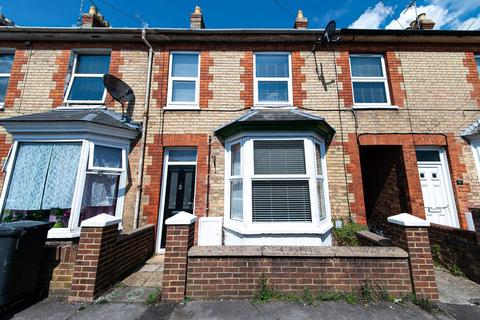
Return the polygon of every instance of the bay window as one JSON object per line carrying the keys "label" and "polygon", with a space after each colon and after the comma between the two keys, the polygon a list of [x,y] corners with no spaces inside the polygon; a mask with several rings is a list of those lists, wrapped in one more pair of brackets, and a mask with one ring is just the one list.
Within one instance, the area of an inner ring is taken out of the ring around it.
{"label": "bay window", "polygon": [[313,232],[320,227],[327,217],[328,208],[326,200],[327,185],[325,174],[324,143],[322,139],[316,136],[296,137],[250,135],[227,142],[225,200],[226,213],[225,218],[225,227],[250,232],[274,232],[282,230],[283,233],[298,232],[306,228]]}
{"label": "bay window", "polygon": [[68,141],[16,141],[14,145],[6,166],[5,188],[2,192],[1,201],[1,221],[5,222],[21,220],[39,220],[53,222],[54,226],[49,233],[49,237],[65,238],[78,235],[81,222],[86,219],[104,213],[120,217],[122,212],[123,198],[126,179],[127,145],[101,142],[80,139]]}

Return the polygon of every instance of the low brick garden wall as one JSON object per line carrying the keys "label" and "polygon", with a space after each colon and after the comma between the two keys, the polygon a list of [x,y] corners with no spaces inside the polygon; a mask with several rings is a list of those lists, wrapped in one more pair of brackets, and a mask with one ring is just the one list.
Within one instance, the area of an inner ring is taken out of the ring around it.
{"label": "low brick garden wall", "polygon": [[431,224],[429,231],[429,237],[434,253],[439,249],[435,260],[442,264],[445,268],[450,269],[454,266],[460,268],[465,275],[470,279],[480,284],[480,238],[476,232],[435,224]]}
{"label": "low brick garden wall", "polygon": [[274,289],[284,293],[301,294],[305,289],[309,289],[313,293],[329,291],[343,291],[347,292],[358,291],[366,281],[375,288],[384,289],[394,296],[402,296],[412,291],[408,261],[408,255],[404,250],[393,247],[380,247],[376,248],[358,247],[297,247],[253,246],[243,247],[229,246],[201,247],[197,246],[191,248],[188,253],[188,266],[186,288],[186,295],[195,299],[242,299],[252,297],[258,288],[261,277],[265,278]]}
{"label": "low brick garden wall", "polygon": [[[195,217],[187,213],[181,213],[166,220],[167,235],[162,293],[162,300],[180,302],[187,296],[196,299],[242,299],[252,297],[259,287],[260,281],[263,277],[277,290],[284,293],[300,293],[309,288],[314,294],[323,291],[358,291],[365,282],[396,297],[412,292],[419,297],[437,301],[438,296],[428,235],[428,222],[406,214],[395,216],[391,223],[392,241],[396,246],[334,247],[256,246],[193,246],[194,241]],[[385,239],[365,239],[370,245],[379,241],[385,243]]]}

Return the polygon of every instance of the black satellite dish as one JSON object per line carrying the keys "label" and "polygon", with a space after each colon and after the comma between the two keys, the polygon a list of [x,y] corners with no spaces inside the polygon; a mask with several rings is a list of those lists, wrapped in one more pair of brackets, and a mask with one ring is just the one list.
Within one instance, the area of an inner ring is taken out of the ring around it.
{"label": "black satellite dish", "polygon": [[327,43],[336,42],[338,42],[340,38],[335,36],[336,28],[336,24],[335,20],[331,20],[327,25],[325,28],[324,33],[321,39],[321,43],[323,44]]}
{"label": "black satellite dish", "polygon": [[103,77],[103,82],[105,87],[107,91],[112,97],[115,100],[122,104],[122,106],[129,103],[133,101],[135,97],[132,89],[130,86],[120,79],[110,74],[105,74]]}

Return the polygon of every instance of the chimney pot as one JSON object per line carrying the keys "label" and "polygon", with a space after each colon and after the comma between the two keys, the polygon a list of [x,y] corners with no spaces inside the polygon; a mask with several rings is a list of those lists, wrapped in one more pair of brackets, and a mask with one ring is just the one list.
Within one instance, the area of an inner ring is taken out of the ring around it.
{"label": "chimney pot", "polygon": [[417,17],[417,19],[411,22],[410,25],[410,29],[419,30],[431,30],[435,27],[435,22],[430,19],[427,18],[425,13],[420,13]]}
{"label": "chimney pot", "polygon": [[198,6],[196,6],[193,13],[191,14],[190,19],[190,29],[205,29],[205,25],[202,12],[200,7]]}
{"label": "chimney pot", "polygon": [[307,29],[308,25],[308,20],[303,14],[302,10],[298,10],[296,19],[294,24],[294,28],[297,29]]}

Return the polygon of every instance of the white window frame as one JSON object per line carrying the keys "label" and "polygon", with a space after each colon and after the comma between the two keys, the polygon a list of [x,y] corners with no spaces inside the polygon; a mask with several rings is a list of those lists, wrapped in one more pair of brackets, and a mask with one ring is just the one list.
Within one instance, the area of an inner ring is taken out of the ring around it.
{"label": "white window frame", "polygon": [[83,50],[73,50],[72,53],[74,56],[73,63],[70,76],[68,85],[65,94],[64,98],[64,102],[67,106],[74,105],[105,105],[106,91],[104,87],[103,95],[101,100],[69,100],[68,98],[75,78],[87,77],[88,78],[103,78],[103,74],[78,74],[75,72],[77,64],[78,55],[92,55],[99,54],[110,55],[110,65],[111,63],[111,51],[107,50],[87,50],[89,51]]}
{"label": "white window frame", "polygon": [[[169,66],[167,98],[167,104],[166,109],[172,109],[187,110],[194,109],[192,110],[200,109],[199,105],[200,93],[200,76],[201,56],[200,52],[196,51],[171,51],[169,58]],[[176,54],[183,54],[198,55],[198,64],[197,77],[173,77],[172,75],[173,67],[172,69],[173,57]],[[182,81],[195,81],[195,102],[178,102],[172,101],[173,91],[173,80]]]}
{"label": "white window frame", "polygon": [[[253,70],[254,86],[254,106],[264,107],[268,106],[293,107],[293,99],[292,76],[292,71],[291,52],[281,52],[277,51],[273,52],[261,51],[263,52],[254,52],[254,66]],[[256,61],[258,55],[288,55],[288,65],[289,75],[288,79],[284,77],[256,77]],[[259,101],[258,93],[258,85],[259,81],[287,81],[288,85],[288,101],[283,102],[281,101]]]}
{"label": "white window frame", "polygon": [[480,76],[480,54],[475,54],[474,57],[477,68],[479,78]]}
{"label": "white window frame", "polygon": [[[350,72],[351,80],[352,96],[354,104],[354,108],[376,108],[374,107],[383,108],[387,107],[394,108],[398,108],[391,105],[391,100],[390,93],[388,76],[386,71],[385,60],[384,55],[380,54],[350,54],[349,57]],[[355,101],[354,82],[383,82],[385,88],[386,98],[387,101],[383,103],[358,103]],[[376,58],[380,58],[381,62],[383,77],[354,77],[352,73],[351,60],[352,57],[357,57]]]}
{"label": "white window frame", "polygon": [[[234,136],[225,142],[225,173],[224,188],[225,192],[224,205],[224,227],[235,232],[246,235],[265,234],[324,234],[332,228],[330,209],[328,182],[325,154],[325,140],[316,134],[304,133],[264,132],[266,133],[247,133]],[[252,183],[255,180],[309,180],[311,215],[311,222],[253,222],[252,197]],[[304,140],[306,174],[272,175],[254,175],[254,140]],[[241,140],[241,168],[243,183],[243,221],[231,219],[230,210],[230,180],[238,180],[240,176],[231,177],[231,146],[237,143]],[[321,161],[324,193],[323,197],[325,205],[325,218],[321,220],[317,192],[316,182],[318,177],[316,169],[315,150],[315,144],[319,144],[321,148]]]}
{"label": "white window frame", "polygon": [[[7,49],[3,48],[1,49],[0,50],[0,54],[8,54],[13,55],[13,59],[15,59],[15,49]],[[10,83],[11,72],[11,68],[9,73],[0,73],[0,77],[5,78],[3,77],[8,77]],[[0,110],[4,109],[5,103],[4,101],[0,101]],[[5,94],[5,98],[7,95],[8,91],[8,87],[7,85],[7,90]],[[12,64],[13,66],[13,61]]]}
{"label": "white window frame", "polygon": [[[17,156],[17,152],[21,143],[73,143],[78,142],[82,144],[76,180],[76,185],[72,199],[71,214],[67,228],[53,228],[48,231],[48,239],[63,238],[72,238],[80,236],[80,228],[78,226],[86,177],[87,173],[95,173],[116,174],[120,175],[118,190],[117,201],[115,213],[115,217],[122,219],[125,193],[125,189],[127,178],[128,157],[129,145],[121,142],[117,143],[116,142],[93,139],[69,137],[54,139],[47,137],[22,137],[22,139],[18,139],[13,142],[11,153],[6,164],[6,172],[4,184],[0,198],[0,215],[3,210],[5,203],[8,187],[10,182]],[[92,149],[94,144],[105,146],[118,148],[122,148],[122,168],[117,168],[115,173],[109,170],[100,170],[89,167],[89,158],[93,157]],[[120,222],[119,229],[124,228]]]}

